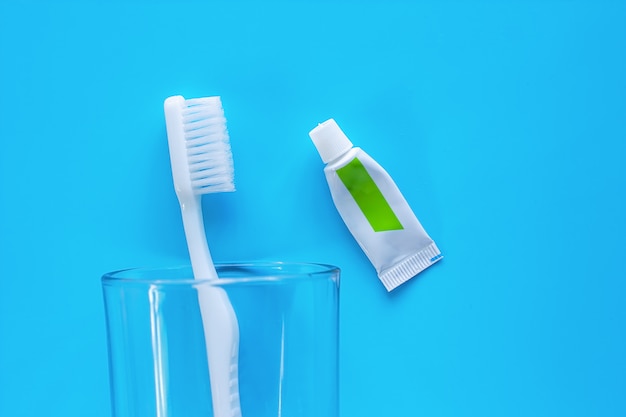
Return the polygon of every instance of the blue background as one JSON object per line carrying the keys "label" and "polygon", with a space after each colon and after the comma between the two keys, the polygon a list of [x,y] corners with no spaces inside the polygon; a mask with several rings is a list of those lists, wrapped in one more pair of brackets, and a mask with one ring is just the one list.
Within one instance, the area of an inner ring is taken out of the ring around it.
{"label": "blue background", "polygon": [[[625,416],[626,412],[626,8],[625,2],[579,1],[252,2],[248,3],[162,2],[1,2],[0,7],[0,416],[109,416],[108,370],[100,276],[106,271],[135,266],[161,266],[186,263],[187,257],[178,204],[172,187],[162,105],[167,95],[204,96],[221,94],[229,124],[238,192],[204,198],[206,228],[215,261],[260,259],[318,261],[342,267],[341,342],[341,416]],[[387,169],[446,258],[388,295],[333,207],[322,172],[323,165],[307,135],[310,128],[332,116],[350,137]]]}

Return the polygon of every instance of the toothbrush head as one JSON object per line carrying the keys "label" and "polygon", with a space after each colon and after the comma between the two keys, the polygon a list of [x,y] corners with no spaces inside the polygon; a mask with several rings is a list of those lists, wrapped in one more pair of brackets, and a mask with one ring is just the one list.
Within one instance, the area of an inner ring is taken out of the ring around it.
{"label": "toothbrush head", "polygon": [[173,96],[165,99],[164,106],[171,163],[176,192],[180,195],[192,196],[217,192],[235,191],[234,180],[234,169],[229,137],[226,127],[226,121],[219,96],[190,99],[185,99],[181,96]]}

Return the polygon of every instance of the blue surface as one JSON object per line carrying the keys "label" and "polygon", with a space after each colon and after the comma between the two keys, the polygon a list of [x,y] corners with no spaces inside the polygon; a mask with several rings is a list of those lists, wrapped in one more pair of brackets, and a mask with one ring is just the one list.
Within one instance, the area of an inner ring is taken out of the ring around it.
{"label": "blue surface", "polygon": [[[0,3],[0,416],[109,416],[107,364],[100,277],[103,272],[130,266],[164,266],[187,261],[178,204],[171,183],[162,104],[167,95],[222,95],[231,134],[238,192],[205,197],[206,227],[215,260],[273,259],[328,262],[342,267],[341,344],[341,416],[626,416],[626,198],[626,3],[602,1],[263,3],[91,2],[7,2]],[[361,146],[388,170],[446,258],[389,295],[334,210],[322,173],[322,164],[307,134],[310,128],[333,116],[355,144]]]}

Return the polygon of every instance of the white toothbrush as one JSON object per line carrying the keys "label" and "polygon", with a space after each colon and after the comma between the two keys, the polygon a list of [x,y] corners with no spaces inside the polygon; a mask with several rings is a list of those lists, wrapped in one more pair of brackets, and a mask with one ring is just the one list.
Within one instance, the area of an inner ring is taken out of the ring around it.
{"label": "white toothbrush", "polygon": [[[228,133],[220,97],[210,97],[185,100],[183,96],[172,96],[165,100],[164,105],[171,165],[176,193],[180,204],[187,243],[195,279],[218,279],[210,254],[205,234],[201,205],[201,194],[234,191],[234,171]],[[198,294],[206,345],[212,395],[214,417],[241,417],[238,382],[238,356],[239,334],[237,319],[226,292],[222,288],[208,285],[198,285]]]}

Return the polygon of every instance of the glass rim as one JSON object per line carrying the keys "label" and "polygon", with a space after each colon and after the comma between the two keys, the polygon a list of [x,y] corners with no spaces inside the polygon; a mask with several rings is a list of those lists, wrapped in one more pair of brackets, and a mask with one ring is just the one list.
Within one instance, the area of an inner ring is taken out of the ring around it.
{"label": "glass rim", "polygon": [[[226,268],[234,268],[242,270],[256,268],[257,270],[253,276],[229,277],[221,277],[217,279],[197,279],[193,277],[190,264],[159,267],[132,267],[108,272],[102,275],[101,280],[102,285],[118,285],[122,284],[155,285],[188,286],[208,285],[217,287],[247,283],[251,284],[274,283],[295,280],[323,279],[327,276],[339,275],[341,269],[335,265],[313,262],[273,261],[244,261],[242,262],[217,262],[213,265],[218,270]],[[159,270],[165,274],[181,270],[190,270],[190,278],[174,278],[158,277]],[[142,277],[141,275],[149,273],[157,274],[155,278]],[[284,268],[300,268],[303,270],[296,272],[290,272]],[[134,272],[138,275],[133,277],[128,275]],[[258,268],[266,271],[260,274]],[[271,271],[282,271],[276,274]]]}

